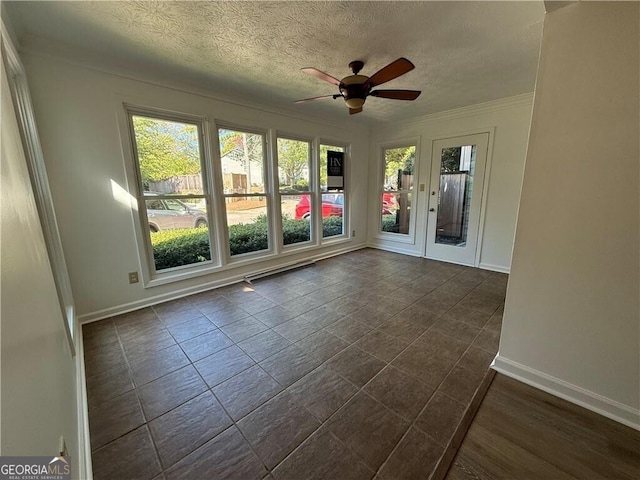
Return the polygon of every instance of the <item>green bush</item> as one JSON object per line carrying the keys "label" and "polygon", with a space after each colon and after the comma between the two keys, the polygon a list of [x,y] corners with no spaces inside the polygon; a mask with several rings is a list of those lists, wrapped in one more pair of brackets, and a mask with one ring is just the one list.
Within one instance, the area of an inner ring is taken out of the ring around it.
{"label": "green bush", "polygon": [[293,188],[299,191],[307,191],[309,190],[308,181],[304,179],[301,179],[297,181],[295,185],[293,185]]}
{"label": "green bush", "polygon": [[399,229],[399,225],[397,223],[395,214],[388,215],[382,215],[382,232],[389,232],[398,233]]}
{"label": "green bush", "polygon": [[343,226],[342,217],[338,216],[330,216],[323,219],[323,236],[324,238],[343,234]]}
{"label": "green bush", "polygon": [[207,261],[211,259],[210,252],[208,232],[206,228],[194,228],[192,229],[174,229],[151,233],[151,242],[153,250],[156,270],[161,270],[174,267]]}
{"label": "green bush", "polygon": [[[150,233],[156,270],[161,270],[210,260],[210,254],[208,230],[204,228],[176,229]],[[229,227],[229,243],[231,256],[268,249],[268,232],[266,216],[261,214],[253,223],[233,225]],[[284,217],[282,222],[283,228],[283,239],[285,245],[309,241],[310,237],[310,231],[309,220],[302,219],[298,220],[288,217]],[[323,237],[330,237],[342,234],[342,217],[332,216],[323,219]]]}
{"label": "green bush", "polygon": [[253,223],[233,225],[229,226],[229,242],[231,255],[235,255],[268,249],[268,231],[266,219],[266,215],[260,215]]}

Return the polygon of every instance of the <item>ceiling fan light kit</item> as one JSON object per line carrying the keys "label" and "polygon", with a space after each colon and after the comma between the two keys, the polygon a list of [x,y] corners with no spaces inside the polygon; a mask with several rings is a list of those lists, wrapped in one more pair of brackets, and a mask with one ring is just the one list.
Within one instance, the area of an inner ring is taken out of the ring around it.
{"label": "ceiling fan light kit", "polygon": [[327,98],[343,98],[351,114],[360,113],[365,102],[367,96],[399,100],[414,100],[420,95],[421,91],[411,90],[371,90],[376,86],[394,79],[406,73],[416,67],[406,58],[400,58],[383,68],[370,77],[358,74],[364,65],[363,61],[353,61],[348,65],[354,73],[340,80],[312,67],[303,68],[302,71],[339,87],[340,94],[326,95],[299,100],[294,103],[300,103]]}

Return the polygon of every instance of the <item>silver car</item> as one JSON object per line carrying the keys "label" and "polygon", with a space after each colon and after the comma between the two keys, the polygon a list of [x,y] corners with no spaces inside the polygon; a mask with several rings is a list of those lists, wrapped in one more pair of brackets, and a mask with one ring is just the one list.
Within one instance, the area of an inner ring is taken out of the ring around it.
{"label": "silver car", "polygon": [[192,208],[181,201],[176,199],[152,199],[146,201],[147,215],[151,232],[157,232],[161,230],[180,228],[192,228],[207,227],[207,222],[206,213],[200,210]]}

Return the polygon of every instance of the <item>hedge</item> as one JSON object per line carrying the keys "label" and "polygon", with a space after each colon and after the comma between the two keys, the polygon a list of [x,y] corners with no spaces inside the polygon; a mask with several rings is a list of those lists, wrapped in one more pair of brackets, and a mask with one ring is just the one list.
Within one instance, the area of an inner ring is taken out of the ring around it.
{"label": "hedge", "polygon": [[155,263],[156,270],[159,270],[206,261],[211,260],[208,233],[206,228],[194,228],[190,229],[173,229],[150,233]]}
{"label": "hedge", "polygon": [[[150,233],[156,271],[210,260],[209,238],[207,229],[202,228],[176,229]],[[268,249],[268,240],[266,216],[262,215],[253,223],[233,225],[229,227],[229,241],[231,256]],[[308,241],[310,237],[310,230],[309,221],[304,219],[300,220],[284,217],[283,222],[283,237],[285,245]],[[342,234],[342,218],[338,216],[332,216],[323,219],[323,237],[330,237]]]}
{"label": "hedge", "polygon": [[396,214],[392,214],[388,215],[382,215],[382,232],[391,232],[398,233],[399,229],[399,225],[397,223]]}

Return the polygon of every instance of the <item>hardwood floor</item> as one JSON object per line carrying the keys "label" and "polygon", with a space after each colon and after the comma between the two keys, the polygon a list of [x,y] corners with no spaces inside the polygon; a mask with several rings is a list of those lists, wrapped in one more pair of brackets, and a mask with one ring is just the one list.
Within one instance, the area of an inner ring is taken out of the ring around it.
{"label": "hardwood floor", "polygon": [[507,479],[513,480],[576,479],[582,480],[611,479],[640,479],[640,432],[627,427],[575,405],[499,374],[497,374],[447,474],[446,480],[484,480]]}

